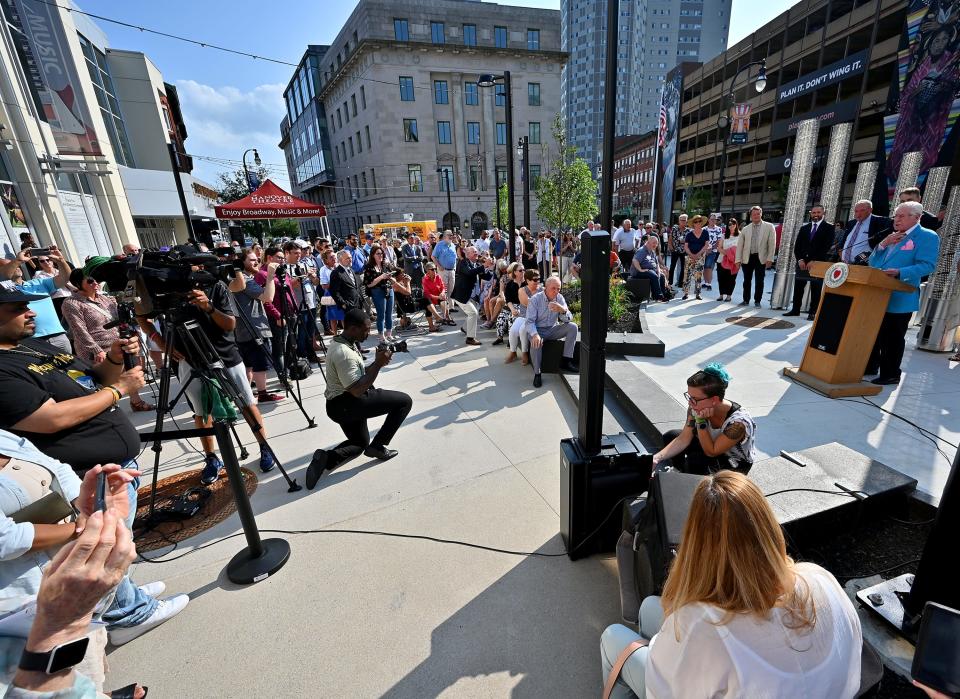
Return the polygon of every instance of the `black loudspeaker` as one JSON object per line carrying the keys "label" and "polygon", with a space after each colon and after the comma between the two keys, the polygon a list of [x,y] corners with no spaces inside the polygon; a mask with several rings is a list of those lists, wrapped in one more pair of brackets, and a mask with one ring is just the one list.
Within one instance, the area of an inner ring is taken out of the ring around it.
{"label": "black loudspeaker", "polygon": [[605,376],[605,344],[608,319],[610,234],[601,231],[584,234],[581,239],[582,245],[581,285],[582,293],[582,313],[581,323],[579,404],[577,433],[582,449],[590,453],[596,453],[601,445]]}
{"label": "black loudspeaker", "polygon": [[657,594],[661,591],[681,540],[683,530],[696,488],[704,477],[700,475],[687,474],[676,471],[659,472],[651,482],[647,510],[648,518],[646,522],[656,526],[644,529],[643,524],[638,532],[645,543],[653,585],[653,594]]}
{"label": "black loudspeaker", "polygon": [[836,294],[825,294],[812,333],[811,346],[821,351],[836,355],[850,311],[852,304],[853,298]]}
{"label": "black loudspeaker", "polygon": [[596,552],[613,550],[622,531],[620,503],[629,496],[637,495],[648,489],[652,467],[652,455],[647,453],[635,433],[622,433],[602,437],[599,453],[589,454],[584,452],[578,439],[570,438],[561,441],[561,471],[560,532],[570,558],[575,560]]}

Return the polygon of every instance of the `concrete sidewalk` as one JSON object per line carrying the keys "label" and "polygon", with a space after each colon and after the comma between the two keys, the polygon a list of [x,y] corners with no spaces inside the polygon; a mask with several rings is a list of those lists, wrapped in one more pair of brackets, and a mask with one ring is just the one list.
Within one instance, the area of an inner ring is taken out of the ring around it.
{"label": "concrete sidewalk", "polygon": [[[564,556],[541,558],[514,556],[446,544],[359,534],[263,534],[290,540],[291,561],[271,579],[242,589],[226,581],[223,566],[245,544],[241,536],[197,551],[196,547],[240,531],[236,515],[179,547],[166,564],[138,564],[133,572],[136,581],[166,580],[169,594],[188,592],[193,602],[179,617],[110,654],[109,688],[136,681],[151,687],[151,697],[233,697],[589,697],[600,692],[599,637],[606,625],[620,620],[615,564],[610,558],[594,557],[572,563]],[[430,535],[520,551],[559,552],[559,441],[576,429],[576,407],[555,375],[545,376],[543,389],[532,389],[530,368],[503,364],[506,348],[490,346],[494,334],[481,331],[482,348],[465,347],[463,334],[455,329],[410,339],[410,355],[396,355],[376,385],[408,392],[414,408],[392,445],[401,451],[397,459],[381,463],[362,457],[322,479],[315,490],[289,494],[279,472],[264,475],[252,500],[260,529],[350,529]],[[302,384],[306,408],[318,421],[311,431],[291,399],[263,411],[271,445],[300,484],[314,449],[339,443],[343,434],[324,416],[323,379],[316,373]],[[164,446],[161,476],[199,465],[199,457],[184,441]],[[252,455],[245,465],[256,471],[257,449],[246,426],[239,430]],[[148,431],[152,416],[136,415],[139,428]],[[140,460],[145,471],[153,467],[149,449]],[[186,412],[178,411],[179,425],[186,428]]]}

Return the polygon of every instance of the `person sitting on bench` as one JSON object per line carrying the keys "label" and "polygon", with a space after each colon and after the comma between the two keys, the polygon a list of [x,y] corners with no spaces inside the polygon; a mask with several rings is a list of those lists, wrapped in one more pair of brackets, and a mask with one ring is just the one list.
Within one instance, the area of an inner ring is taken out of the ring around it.
{"label": "person sitting on bench", "polygon": [[542,386],[541,367],[544,340],[564,340],[563,357],[560,365],[562,370],[574,373],[579,371],[574,359],[574,353],[578,329],[577,325],[571,321],[572,316],[563,297],[560,293],[561,281],[558,276],[550,276],[545,281],[543,290],[532,297],[527,307],[525,329],[530,338],[530,354],[534,370],[533,387]]}
{"label": "person sitting on bench", "polygon": [[725,392],[732,378],[720,363],[711,363],[687,379],[688,391],[683,393],[688,405],[686,426],[679,430],[671,430],[664,434],[665,447],[653,456],[654,469],[661,461],[672,459],[673,466],[679,471],[703,475],[725,469],[747,473],[754,463],[755,451],[756,425],[751,417],[739,404],[725,399]]}

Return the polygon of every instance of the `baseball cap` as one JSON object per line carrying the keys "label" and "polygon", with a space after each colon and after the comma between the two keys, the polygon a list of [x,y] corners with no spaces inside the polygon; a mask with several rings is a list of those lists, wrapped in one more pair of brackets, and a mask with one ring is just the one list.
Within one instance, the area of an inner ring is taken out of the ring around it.
{"label": "baseball cap", "polygon": [[374,239],[374,235],[371,233],[367,233],[364,237],[368,240],[372,240]]}
{"label": "baseball cap", "polygon": [[306,241],[301,239],[297,239],[296,241],[295,239],[296,244],[301,248],[309,248],[311,247],[310,243]]}
{"label": "baseball cap", "polygon": [[4,280],[0,282],[0,303],[13,303],[37,301],[45,298],[45,295],[27,293],[18,288],[12,281]]}

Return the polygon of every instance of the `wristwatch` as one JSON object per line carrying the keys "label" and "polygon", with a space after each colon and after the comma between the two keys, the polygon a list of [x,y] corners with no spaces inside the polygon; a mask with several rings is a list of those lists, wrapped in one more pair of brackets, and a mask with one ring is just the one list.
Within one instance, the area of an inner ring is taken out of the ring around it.
{"label": "wristwatch", "polygon": [[49,675],[69,669],[80,663],[85,656],[89,642],[89,638],[86,636],[67,643],[58,645],[49,651],[43,652],[34,652],[24,649],[19,662],[19,668],[26,671],[42,672]]}

